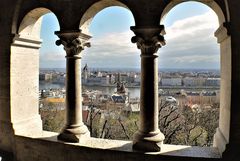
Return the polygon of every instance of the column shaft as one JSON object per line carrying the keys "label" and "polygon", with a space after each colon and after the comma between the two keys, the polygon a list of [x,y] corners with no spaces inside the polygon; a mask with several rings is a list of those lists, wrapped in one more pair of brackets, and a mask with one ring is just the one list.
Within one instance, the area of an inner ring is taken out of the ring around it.
{"label": "column shaft", "polygon": [[140,126],[140,131],[147,132],[151,132],[158,131],[158,123],[157,119],[158,115],[158,68],[158,62],[157,55],[142,54],[141,57],[141,101],[140,122],[141,128]]}
{"label": "column shaft", "polygon": [[66,57],[66,99],[67,119],[67,125],[70,126],[75,126],[75,127],[83,125],[82,118],[82,109],[81,90],[81,59],[77,58],[70,57]]}

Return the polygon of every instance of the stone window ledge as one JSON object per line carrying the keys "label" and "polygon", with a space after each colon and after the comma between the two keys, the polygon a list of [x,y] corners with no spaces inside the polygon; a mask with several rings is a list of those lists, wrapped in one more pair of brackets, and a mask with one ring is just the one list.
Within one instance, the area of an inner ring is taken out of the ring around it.
{"label": "stone window ledge", "polygon": [[[77,155],[81,156],[81,154],[85,152],[83,151],[100,154],[100,156],[96,155],[92,155],[92,159],[96,159],[100,157],[106,158],[103,160],[112,160],[113,154],[115,158],[118,154],[121,158],[114,160],[122,160],[124,155],[124,158],[128,158],[128,154],[131,159],[133,157],[142,156],[143,158],[147,158],[150,160],[159,160],[161,157],[164,160],[171,160],[172,157],[180,161],[183,160],[195,160],[209,159],[212,160],[220,160],[221,156],[217,149],[213,147],[199,147],[176,145],[172,145],[166,144],[162,145],[162,151],[157,153],[156,152],[152,153],[143,153],[137,152],[132,150],[132,142],[130,141],[111,140],[94,138],[85,139],[85,142],[75,143],[68,143],[56,140],[58,133],[43,131],[42,136],[16,136],[16,140],[17,144],[16,145],[22,148],[27,146],[31,151],[37,150],[39,154],[42,150],[44,156],[46,149],[51,149],[51,147],[55,149],[54,151],[61,153],[62,149],[64,152],[65,150],[72,153],[67,155]],[[129,159],[124,159],[126,161]],[[27,153],[30,154],[31,152]]]}

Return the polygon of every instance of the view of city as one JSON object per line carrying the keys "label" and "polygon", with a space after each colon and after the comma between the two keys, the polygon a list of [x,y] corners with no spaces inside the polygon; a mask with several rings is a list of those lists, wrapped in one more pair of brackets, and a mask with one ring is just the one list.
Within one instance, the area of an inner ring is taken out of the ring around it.
{"label": "view of city", "polygon": [[[189,145],[211,146],[213,141],[213,136],[218,125],[220,82],[220,74],[218,70],[212,70],[168,69],[160,70],[159,75],[159,127],[166,137],[165,143]],[[82,69],[82,81],[83,87],[82,91],[83,117],[83,121],[88,127],[92,137],[129,140],[137,130],[139,125],[140,99],[140,70],[128,69],[92,69],[86,64]],[[39,77],[40,83],[39,97],[40,99],[39,103],[41,116],[43,121],[43,126],[45,130],[60,132],[64,125],[65,121],[65,75],[66,77],[65,69],[41,69]]]}
{"label": "view of city", "polygon": [[[195,2],[190,2],[178,6],[164,18],[162,24],[164,24],[166,33],[165,37],[167,45],[159,49],[158,58],[159,61],[158,66],[159,70],[158,77],[158,124],[159,128],[165,137],[164,143],[171,144],[207,146],[212,146],[213,142],[213,136],[218,126],[220,99],[220,49],[216,39],[213,34],[218,27],[218,19],[216,15],[210,8]],[[130,41],[134,34],[129,28],[135,24],[133,15],[127,10],[120,7],[109,7],[98,13],[94,18],[89,27],[91,47],[83,50],[81,54],[82,72],[81,76],[82,92],[82,114],[83,122],[88,128],[92,137],[109,139],[126,140],[133,140],[134,133],[139,130],[140,122],[140,109],[141,99],[140,95],[141,81],[141,71],[139,68],[141,65],[141,51]],[[43,20],[42,29],[42,33],[43,42],[40,57],[39,94],[39,108],[43,123],[44,130],[59,132],[63,130],[66,120],[66,106],[65,102],[66,94],[65,84],[66,76],[66,62],[65,57],[66,53],[61,46],[59,49],[55,44],[57,37],[49,37],[55,31],[59,31],[58,21],[54,15],[48,14]],[[53,23],[54,28],[49,28],[49,23]],[[148,88],[144,86],[141,88]]]}
{"label": "view of city", "polygon": [[0,14],[0,129],[0,161],[177,161],[239,161],[240,131],[240,110],[239,106],[240,74],[240,5],[237,0],[86,0],[0,0],[1,9]]}

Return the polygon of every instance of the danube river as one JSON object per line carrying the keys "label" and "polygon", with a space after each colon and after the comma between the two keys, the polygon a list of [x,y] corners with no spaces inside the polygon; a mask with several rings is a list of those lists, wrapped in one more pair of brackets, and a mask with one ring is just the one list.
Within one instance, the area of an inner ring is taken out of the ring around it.
{"label": "danube river", "polygon": [[[199,92],[203,90],[208,91],[213,91],[220,90],[218,86],[212,86],[214,87],[209,86],[201,87],[185,87],[181,86],[175,87],[170,86],[168,87],[159,87],[162,89],[168,91],[172,91],[178,92],[182,89],[184,89],[188,91],[192,91]],[[116,92],[116,87],[94,86],[83,86],[83,90],[96,90],[104,92],[102,93],[105,94],[114,94],[112,93]],[[47,89],[60,89],[65,87],[65,85],[63,84],[57,84],[49,82],[41,81],[39,83],[39,88],[40,90]],[[136,98],[136,97],[140,98],[140,87],[132,87],[127,89],[130,95],[130,98]]]}
{"label": "danube river", "polygon": [[[83,86],[83,89],[92,90],[96,90],[101,91],[105,94],[112,94],[116,91],[116,87],[111,87],[95,86]],[[66,86],[63,84],[57,84],[49,82],[45,82],[41,81],[39,83],[39,88],[40,90],[47,89],[51,89],[49,88],[56,89],[63,88]],[[140,95],[140,88],[138,87],[131,88],[133,87],[129,88],[128,87],[128,91],[130,94],[130,98],[134,98],[138,97],[139,99]]]}

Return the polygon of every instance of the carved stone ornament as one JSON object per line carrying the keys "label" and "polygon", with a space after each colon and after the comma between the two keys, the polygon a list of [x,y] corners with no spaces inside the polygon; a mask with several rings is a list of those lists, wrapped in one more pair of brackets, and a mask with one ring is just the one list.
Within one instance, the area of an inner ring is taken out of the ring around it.
{"label": "carved stone ornament", "polygon": [[56,41],[56,45],[58,46],[63,45],[67,55],[66,57],[77,57],[81,58],[81,56],[80,54],[83,49],[84,51],[84,47],[91,47],[90,42],[87,41],[92,37],[90,36],[89,36],[80,32],[81,31],[73,31],[71,32],[55,32],[55,33],[60,39]]}
{"label": "carved stone ornament", "polygon": [[133,36],[131,40],[132,42],[137,44],[138,49],[141,49],[142,54],[153,54],[157,52],[159,48],[165,45],[165,41],[163,35],[165,33],[164,31],[164,27],[165,26],[161,25],[158,27],[143,27],[139,28],[135,27],[131,27],[131,29],[135,34],[137,36]]}

